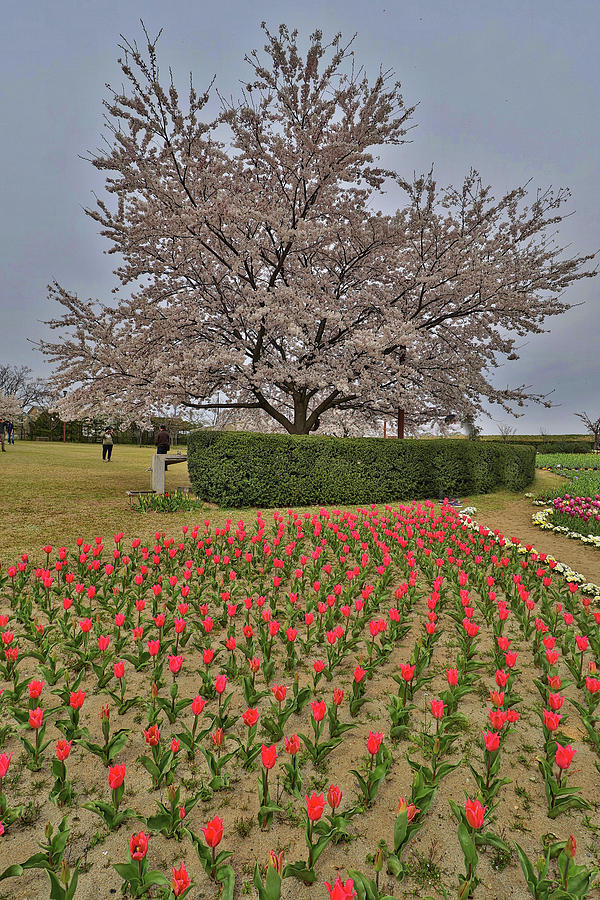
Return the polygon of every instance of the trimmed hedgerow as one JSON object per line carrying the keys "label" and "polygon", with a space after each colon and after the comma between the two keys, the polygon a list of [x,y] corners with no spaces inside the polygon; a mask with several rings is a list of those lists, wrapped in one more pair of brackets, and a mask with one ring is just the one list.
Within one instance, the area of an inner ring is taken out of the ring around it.
{"label": "trimmed hedgerow", "polygon": [[585,441],[554,441],[541,443],[536,446],[536,451],[541,454],[554,453],[583,454],[589,453],[593,443],[592,441]]}
{"label": "trimmed hedgerow", "polygon": [[383,502],[402,499],[487,493],[501,486],[516,491],[527,487],[534,479],[535,448],[498,443],[457,440],[397,440],[370,438],[337,438],[313,436],[268,435],[238,432],[196,432],[188,440],[188,467],[191,481],[198,496],[224,507],[269,507],[276,506]]}

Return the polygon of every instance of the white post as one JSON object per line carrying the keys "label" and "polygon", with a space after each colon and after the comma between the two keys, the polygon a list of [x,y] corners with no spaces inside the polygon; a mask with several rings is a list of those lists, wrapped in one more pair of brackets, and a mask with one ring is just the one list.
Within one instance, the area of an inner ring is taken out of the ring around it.
{"label": "white post", "polygon": [[158,494],[165,494],[165,464],[166,454],[153,454],[151,462],[151,489]]}

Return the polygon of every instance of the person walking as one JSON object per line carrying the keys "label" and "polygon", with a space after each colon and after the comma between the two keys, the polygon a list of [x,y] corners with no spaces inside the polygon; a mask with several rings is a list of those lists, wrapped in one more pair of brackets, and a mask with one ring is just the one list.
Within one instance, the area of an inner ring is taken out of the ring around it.
{"label": "person walking", "polygon": [[14,424],[11,420],[6,422],[7,439],[9,446],[10,444],[14,445],[14,433],[15,431]]}
{"label": "person walking", "polygon": [[6,424],[4,419],[0,417],[0,440],[1,452],[6,452],[5,443],[5,428]]}
{"label": "person walking", "polygon": [[165,425],[161,423],[160,429],[155,439],[155,443],[157,448],[157,454],[167,454],[170,447],[170,437]]}
{"label": "person walking", "polygon": [[102,440],[102,460],[111,462],[111,458],[114,441],[113,438],[113,433],[111,428],[107,427],[103,435]]}

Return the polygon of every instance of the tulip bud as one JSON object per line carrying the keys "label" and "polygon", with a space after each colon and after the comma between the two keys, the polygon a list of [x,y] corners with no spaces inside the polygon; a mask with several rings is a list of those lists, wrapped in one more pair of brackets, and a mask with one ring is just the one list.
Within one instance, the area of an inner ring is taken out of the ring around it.
{"label": "tulip bud", "polygon": [[466,880],[468,881],[463,882],[459,889],[457,896],[458,900],[468,900],[470,895],[471,887],[471,880]]}
{"label": "tulip bud", "polygon": [[570,835],[566,843],[565,852],[568,858],[573,859],[576,853],[576,841],[574,836]]}
{"label": "tulip bud", "polygon": [[61,872],[61,880],[66,887],[69,883],[70,877],[70,870],[68,865],[64,857],[62,861]]}
{"label": "tulip bud", "polygon": [[381,872],[383,868],[384,859],[384,855],[382,849],[378,848],[375,854],[374,861],[374,868],[377,873]]}
{"label": "tulip bud", "polygon": [[159,693],[158,687],[156,683],[157,682],[152,682],[152,695],[153,699],[157,698]]}

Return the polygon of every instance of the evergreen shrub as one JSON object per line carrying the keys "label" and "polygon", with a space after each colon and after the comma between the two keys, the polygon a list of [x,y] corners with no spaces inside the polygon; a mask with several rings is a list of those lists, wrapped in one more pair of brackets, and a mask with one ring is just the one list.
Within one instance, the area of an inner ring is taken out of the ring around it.
{"label": "evergreen shrub", "polygon": [[489,492],[502,487],[515,491],[524,489],[534,480],[535,448],[494,442],[439,439],[435,440],[362,438],[338,438],[314,436],[268,435],[255,433],[202,431],[191,434],[188,440],[188,466],[190,478],[197,495],[206,501],[233,508],[370,503],[443,496],[463,496]]}

